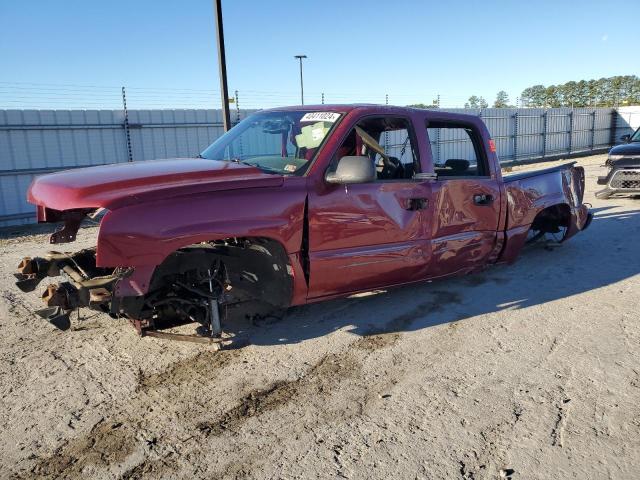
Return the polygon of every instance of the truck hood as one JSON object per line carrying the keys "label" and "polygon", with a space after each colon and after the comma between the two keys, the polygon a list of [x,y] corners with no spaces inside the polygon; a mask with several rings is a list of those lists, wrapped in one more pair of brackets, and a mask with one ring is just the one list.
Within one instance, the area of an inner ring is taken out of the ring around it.
{"label": "truck hood", "polygon": [[640,156],[640,142],[632,142],[629,143],[618,145],[612,148],[609,152],[610,155],[615,155],[636,156]]}
{"label": "truck hood", "polygon": [[105,208],[110,210],[130,204],[182,195],[245,188],[274,187],[282,186],[283,176],[265,173],[259,169],[251,166],[230,162],[203,159],[181,158],[164,160],[144,161],[121,164],[116,164],[69,170],[46,175],[36,178],[29,188],[27,199],[31,203],[57,210],[64,210],[86,208]]}

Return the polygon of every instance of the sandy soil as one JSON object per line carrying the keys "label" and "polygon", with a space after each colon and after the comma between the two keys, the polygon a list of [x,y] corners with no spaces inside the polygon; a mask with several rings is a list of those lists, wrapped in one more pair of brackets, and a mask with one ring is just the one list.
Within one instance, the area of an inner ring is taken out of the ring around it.
{"label": "sandy soil", "polygon": [[[11,274],[21,255],[43,253],[49,248],[42,230],[4,231],[0,248],[0,478],[371,478],[375,479],[454,478],[475,479],[640,478],[640,257],[640,199],[594,199],[595,181],[603,156],[580,159],[588,174],[586,201],[593,203],[596,216],[591,229],[559,247],[533,246],[513,266],[491,268],[486,273],[294,309],[284,318],[233,327],[251,338],[252,345],[237,350],[215,351],[210,347],[138,337],[129,324],[84,310],[69,332],[60,332],[30,312],[41,306],[37,294],[22,294],[13,286]],[[96,230],[82,229],[79,244],[90,245]]]}

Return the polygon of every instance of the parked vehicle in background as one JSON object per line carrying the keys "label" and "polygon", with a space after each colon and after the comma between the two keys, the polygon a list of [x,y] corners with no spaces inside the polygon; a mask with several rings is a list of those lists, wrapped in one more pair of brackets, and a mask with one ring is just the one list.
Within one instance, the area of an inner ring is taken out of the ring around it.
{"label": "parked vehicle in background", "polygon": [[609,152],[608,158],[605,165],[609,168],[608,174],[598,178],[598,185],[605,185],[604,189],[596,193],[596,197],[604,199],[616,195],[640,195],[640,127],[632,134],[622,135],[621,140],[626,143],[613,147]]}
{"label": "parked vehicle in background", "polygon": [[583,201],[585,170],[572,164],[502,176],[493,141],[480,117],[419,109],[369,105],[324,105],[274,109],[253,114],[213,143],[196,159],[161,160],[78,169],[39,177],[31,185],[27,199],[36,206],[39,222],[62,222],[64,226],[50,238],[52,243],[72,242],[84,217],[102,215],[96,248],[70,254],[55,253],[43,258],[25,258],[18,269],[18,287],[32,291],[43,277],[65,274],[69,281],[49,287],[43,296],[48,308],[39,313],[60,328],[69,328],[69,312],[82,305],[131,319],[141,333],[155,330],[165,323],[201,322],[212,336],[220,334],[220,319],[233,312],[240,315],[267,315],[270,311],[365,291],[474,272],[492,264],[513,262],[527,240],[552,232],[562,242],[588,226],[592,217]]}

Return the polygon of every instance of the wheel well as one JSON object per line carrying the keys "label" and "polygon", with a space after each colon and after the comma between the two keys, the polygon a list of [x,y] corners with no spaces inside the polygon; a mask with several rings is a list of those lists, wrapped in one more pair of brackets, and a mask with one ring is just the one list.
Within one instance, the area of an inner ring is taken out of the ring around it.
{"label": "wheel well", "polygon": [[547,233],[557,233],[561,231],[561,226],[566,228],[569,226],[571,217],[571,211],[569,205],[564,203],[551,206],[544,209],[537,214],[531,226],[531,230]]}
{"label": "wheel well", "polygon": [[263,237],[235,237],[199,243],[181,248],[167,257],[163,263],[157,267],[152,278],[150,291],[159,287],[158,283],[169,274],[181,273],[200,266],[210,258],[220,259],[224,265],[232,288],[243,290],[246,297],[250,296],[254,300],[266,303],[278,308],[286,308],[290,305],[293,289],[293,272],[284,246],[278,241]]}

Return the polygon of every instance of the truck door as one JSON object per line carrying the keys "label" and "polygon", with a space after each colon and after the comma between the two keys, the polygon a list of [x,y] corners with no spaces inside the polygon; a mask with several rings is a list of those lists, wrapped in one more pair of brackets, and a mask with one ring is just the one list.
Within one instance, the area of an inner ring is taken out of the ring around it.
{"label": "truck door", "polygon": [[460,272],[470,271],[484,264],[488,259],[496,245],[500,214],[500,193],[499,178],[489,161],[478,126],[472,123],[446,120],[448,121],[427,121],[427,130],[434,168],[437,178],[432,187],[433,202],[431,211],[433,215],[429,235],[431,241],[432,257],[429,266],[428,276],[432,278]]}
{"label": "truck door", "polygon": [[344,138],[333,156],[328,172],[334,170],[340,158],[350,155],[367,155],[376,166],[377,178],[374,182],[359,184],[335,185],[319,182],[317,188],[309,193],[308,204],[309,231],[308,236],[309,264],[309,299],[413,281],[425,277],[429,246],[423,212],[431,205],[431,186],[428,180],[417,180],[414,176],[420,172],[420,162],[415,133],[409,118],[391,115],[377,115],[360,119]]}

